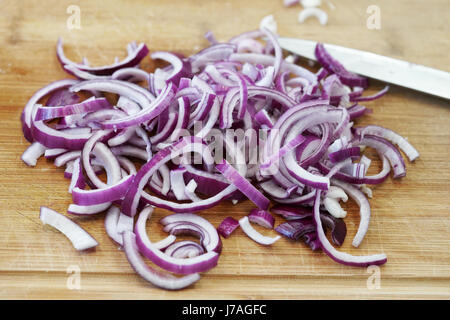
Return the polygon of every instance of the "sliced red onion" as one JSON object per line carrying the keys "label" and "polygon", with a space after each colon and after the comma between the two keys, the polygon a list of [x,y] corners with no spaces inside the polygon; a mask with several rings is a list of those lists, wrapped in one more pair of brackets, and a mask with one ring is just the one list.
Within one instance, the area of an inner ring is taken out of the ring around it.
{"label": "sliced red onion", "polygon": [[350,148],[342,149],[331,153],[328,155],[331,162],[333,163],[337,163],[348,158],[353,157],[360,156],[360,148],[358,147],[352,147]]}
{"label": "sliced red onion", "polygon": [[277,241],[281,238],[280,236],[272,237],[274,238],[270,237],[264,236],[252,227],[247,216],[240,219],[239,223],[242,229],[247,235],[250,238],[256,242],[263,245],[271,245]]}
{"label": "sliced red onion", "polygon": [[359,144],[371,147],[377,149],[377,151],[388,159],[390,163],[394,173],[394,178],[398,178],[402,177],[406,175],[406,169],[404,161],[402,156],[398,150],[390,142],[383,138],[367,134],[360,140]]}
{"label": "sliced red onion", "polygon": [[290,197],[292,193],[296,191],[298,188],[298,186],[293,186],[287,189],[284,188],[280,186],[273,180],[268,180],[259,184],[260,188],[266,193],[273,197],[281,199],[286,199]]}
{"label": "sliced red onion", "polygon": [[[354,184],[379,184],[383,182],[389,175],[390,169],[390,165],[388,160],[385,156],[381,155],[380,157],[382,161],[382,165],[383,165],[382,169],[378,174],[370,176],[364,176],[363,178],[359,178],[346,174],[342,172],[338,172],[334,174],[334,177],[343,181]],[[325,174],[329,173],[331,169],[326,165],[322,161],[316,164],[320,170]]]}
{"label": "sliced red onion", "polygon": [[209,31],[204,34],[205,39],[207,39],[210,43],[211,44],[217,44],[218,42],[214,36],[214,34],[210,31]]}
{"label": "sliced red onion", "polygon": [[130,186],[134,177],[133,175],[128,175],[115,184],[106,187],[101,189],[89,190],[83,190],[77,187],[72,190],[72,197],[75,204],[80,205],[93,205],[100,204],[117,200],[121,199],[123,197]]}
{"label": "sliced red onion", "polygon": [[[110,134],[110,131],[105,131],[99,130],[93,134],[89,140],[85,144],[82,153],[82,161],[83,167],[86,172],[87,176],[92,183],[98,188],[104,188],[109,184],[113,184],[119,181],[121,178],[120,166],[116,158],[109,148],[99,141]],[[98,178],[93,168],[92,167],[90,157],[91,153],[95,155],[103,164],[108,174],[108,180],[106,184]]]}
{"label": "sliced red onion", "polygon": [[44,155],[46,159],[52,159],[68,151],[67,149],[59,148],[54,148],[48,149],[46,148]]}
{"label": "sliced red onion", "polygon": [[148,238],[145,227],[145,223],[152,209],[144,209],[140,214],[135,229],[137,247],[142,254],[148,258],[157,265],[165,270],[179,274],[190,274],[207,271],[216,265],[219,257],[217,253],[213,251],[209,251],[202,255],[187,259],[181,259],[172,257],[160,251]]}
{"label": "sliced red onion", "polygon": [[287,7],[292,6],[299,3],[301,1],[299,0],[283,0],[284,7],[285,6]]}
{"label": "sliced red onion", "polygon": [[80,97],[78,95],[71,92],[66,88],[55,91],[51,94],[46,103],[47,106],[62,106],[74,104],[78,103],[80,101]]}
{"label": "sliced red onion", "polygon": [[120,96],[116,104],[117,108],[121,109],[122,110],[128,115],[130,115],[138,113],[141,109],[138,103],[130,99],[123,96]]}
{"label": "sliced red onion", "polygon": [[183,259],[188,258],[192,258],[204,254],[205,252],[202,246],[201,247],[198,243],[191,241],[179,241],[181,242],[176,242],[167,247],[164,251],[164,253],[172,257],[177,258]]}
{"label": "sliced red onion", "polygon": [[315,56],[318,61],[328,72],[337,74],[342,83],[351,86],[357,86],[365,88],[369,85],[367,79],[350,72],[341,64],[330,55],[326,50],[323,44],[318,43],[315,49]]}
{"label": "sliced red onion", "polygon": [[379,126],[373,125],[369,125],[363,128],[358,128],[357,131],[363,138],[367,134],[380,137],[385,139],[397,145],[408,157],[409,161],[413,161],[419,157],[419,152],[404,138],[395,132],[389,129]]}
{"label": "sliced red onion", "polygon": [[331,138],[330,125],[324,125],[323,128],[322,139],[320,139],[315,136],[311,135],[307,135],[305,140],[296,150],[296,158],[300,163],[302,167],[307,167],[312,164],[317,162],[325,153],[328,145]]}
{"label": "sliced red onion", "polygon": [[343,243],[345,239],[347,232],[347,230],[346,225],[343,219],[338,218],[334,217],[331,215],[321,212],[321,220],[324,226],[331,230],[331,236],[333,243],[339,246],[341,246]]}
{"label": "sliced red onion", "polygon": [[218,234],[216,229],[210,222],[203,218],[197,215],[189,213],[180,213],[167,216],[160,220],[161,225],[167,226],[171,225],[171,227],[166,229],[166,231],[171,232],[172,228],[179,224],[189,224],[197,227],[203,235],[203,239],[202,243],[207,251],[214,251],[220,253],[222,245]]}
{"label": "sliced red onion", "polygon": [[[272,56],[262,54],[252,53],[234,53],[229,56],[229,60],[244,63],[260,64],[266,66],[273,66],[275,62],[275,58]],[[306,69],[294,64],[289,63],[283,60],[281,67],[281,72],[288,71],[298,76],[306,79],[309,83],[313,83],[317,82],[317,78],[315,74]]]}
{"label": "sliced red onion", "polygon": [[183,129],[185,129],[188,127],[190,112],[190,106],[189,99],[186,97],[182,97],[177,99],[179,107],[178,118],[178,119],[174,129],[173,130],[170,134],[170,141],[174,141],[178,140]]}
{"label": "sliced red onion", "polygon": [[[86,142],[90,138],[91,134],[84,132],[77,134],[56,130],[48,126],[42,121],[32,121],[31,128],[31,133],[34,140],[49,148],[63,148],[71,150],[81,150]],[[36,113],[36,111],[39,105],[36,105],[33,112],[33,118]]]}
{"label": "sliced red onion", "polygon": [[224,43],[220,43],[211,46],[202,50],[193,56],[189,57],[189,61],[191,62],[192,72],[198,72],[198,70],[207,64],[211,62],[217,61],[221,61],[226,59],[236,50],[236,46],[233,44]]}
{"label": "sliced red onion", "polygon": [[128,127],[121,131],[120,133],[108,140],[108,145],[111,147],[118,146],[123,144],[127,142],[135,135],[136,131],[136,127]]}
{"label": "sliced red onion", "polygon": [[[239,224],[251,238],[260,243],[270,244],[280,239],[263,236],[251,226],[250,221],[272,228],[275,219],[266,211],[272,199],[276,204],[272,211],[286,218],[288,222],[277,227],[277,231],[293,239],[302,239],[313,251],[321,248],[336,261],[352,265],[382,264],[387,261],[385,255],[355,257],[335,250],[328,241],[322,225],[331,230],[331,240],[339,247],[346,237],[346,225],[340,217],[346,214],[338,201],[347,201],[347,192],[360,205],[361,221],[352,245],[358,246],[368,230],[370,207],[363,193],[372,194],[365,184],[379,184],[387,178],[392,166],[395,179],[406,174],[404,160],[394,144],[412,161],[420,155],[403,137],[385,128],[374,126],[355,128],[352,120],[372,111],[357,103],[376,99],[387,93],[388,87],[370,96],[364,96],[367,79],[352,73],[331,57],[322,44],[317,45],[315,52],[321,68],[315,73],[295,64],[297,56],[284,59],[274,31],[261,26],[261,30],[247,32],[231,39],[228,43],[219,43],[211,33],[206,36],[213,45],[189,57],[167,52],[154,52],[152,58],[165,60],[171,64],[148,74],[138,66],[148,51],[145,45],[127,44],[128,57],[109,66],[91,67],[85,58],[80,65],[65,58],[61,39],[57,46],[57,55],[65,70],[81,79],[92,79],[86,81],[64,80],[53,83],[36,92],[25,107],[21,117],[25,138],[35,143],[21,156],[26,163],[33,165],[42,153],[58,166],[66,165],[64,176],[71,179],[69,188],[75,203],[69,206],[68,212],[77,215],[92,215],[109,209],[104,223],[108,235],[125,246],[130,264],[145,278],[165,288],[181,288],[198,280],[198,275],[178,278],[149,269],[138,254],[139,249],[157,265],[169,271],[185,274],[206,271],[217,264],[221,243],[217,229],[226,238]],[[213,207],[223,200],[230,200],[235,204],[248,198],[260,206],[239,222],[229,217],[216,229],[206,220],[190,213]],[[145,226],[153,208],[144,208],[133,231],[135,213],[148,204],[177,213],[161,220],[169,237],[157,242],[148,241]],[[367,146],[376,149],[384,168],[376,175],[366,176],[371,160],[359,153]],[[224,130],[259,130],[260,137],[246,136],[243,143]],[[199,243],[188,241],[175,242],[177,235],[193,235],[200,239]],[[117,106],[112,107],[102,95],[118,94]],[[86,91],[91,97],[80,101],[79,91]],[[138,171],[134,160],[146,162]],[[106,183],[97,176],[106,172]],[[222,152],[230,162],[220,160]],[[320,205],[331,214],[320,212]],[[251,148],[263,152],[255,155]],[[91,190],[83,190],[87,183]]]}
{"label": "sliced red onion", "polygon": [[178,121],[178,115],[173,113],[169,114],[167,122],[163,129],[160,132],[149,138],[150,143],[155,145],[161,142],[166,140],[174,131]]}
{"label": "sliced red onion", "polygon": [[[118,94],[136,102],[145,110],[139,111],[145,114],[145,112],[153,109],[155,99],[153,95],[149,92],[143,88],[135,84],[129,82],[117,80],[103,79],[99,79],[97,80],[92,80],[80,82],[79,84],[74,85],[69,89],[73,92],[78,92],[84,90],[96,90]],[[123,118],[127,120],[135,115],[131,115]],[[147,110],[148,106],[151,108]],[[124,125],[119,128],[125,127]],[[112,128],[112,124],[110,127]]]}
{"label": "sliced red onion", "polygon": [[264,210],[256,209],[252,209],[249,214],[248,218],[250,222],[255,223],[259,225],[269,229],[273,229],[275,221],[273,217],[268,211]]}
{"label": "sliced red onion", "polygon": [[240,175],[238,171],[231,166],[225,159],[220,164],[216,165],[216,169],[221,172],[224,176],[229,181],[260,208],[260,209],[265,210],[269,207],[270,201],[260,192],[247,180],[242,176]]}
{"label": "sliced red onion", "polygon": [[123,68],[116,71],[111,75],[111,79],[117,79],[119,80],[126,79],[129,81],[148,81],[149,79],[149,74],[145,71],[141,69],[135,67],[131,67],[129,68]]}
{"label": "sliced red onion", "polygon": [[165,238],[156,242],[153,243],[157,249],[164,250],[174,243],[176,240],[176,236],[171,234]]}
{"label": "sliced red onion", "polygon": [[219,117],[220,111],[220,103],[219,99],[215,96],[213,103],[213,104],[210,110],[208,119],[206,121],[201,130],[195,134],[195,136],[203,139],[203,138],[207,136]]}
{"label": "sliced red onion", "polygon": [[306,205],[311,204],[314,199],[315,191],[316,190],[313,190],[308,193],[298,196],[290,196],[292,197],[286,199],[278,198],[274,198],[275,201],[279,203],[293,205]]}
{"label": "sliced red onion", "polygon": [[316,224],[316,232],[322,248],[324,252],[337,262],[343,264],[353,266],[366,267],[370,265],[381,265],[387,262],[387,258],[385,254],[378,254],[366,256],[354,256],[347,253],[336,250],[329,242],[324,232],[322,227],[322,223],[320,217],[320,200],[321,192],[319,189],[316,193],[314,208],[314,220]]}
{"label": "sliced red onion", "polygon": [[38,159],[46,152],[47,148],[38,142],[33,142],[24,152],[21,157],[22,161],[29,166],[35,166],[37,162]]}
{"label": "sliced red onion", "polygon": [[362,96],[356,97],[353,99],[350,100],[352,101],[358,101],[356,102],[365,101],[372,101],[377,99],[381,97],[386,94],[389,90],[389,88],[391,87],[387,86],[385,88],[381,90],[377,93],[371,96],[367,96],[363,97]]}
{"label": "sliced red onion", "polygon": [[66,65],[69,65],[78,69],[82,71],[88,72],[92,74],[99,75],[111,75],[117,70],[128,67],[133,67],[139,64],[143,58],[147,55],[149,51],[146,45],[142,43],[134,50],[123,60],[121,62],[117,62],[111,65],[98,67],[91,67],[87,65],[83,64],[78,64],[68,59],[65,55],[63,49],[63,42],[62,38],[59,38],[57,44],[57,57],[63,67]]}
{"label": "sliced red onion", "polygon": [[272,207],[270,211],[283,217],[287,220],[291,220],[302,219],[310,217],[312,217],[313,213],[311,209],[309,208],[298,206],[277,205],[273,207]]}
{"label": "sliced red onion", "polygon": [[184,173],[186,172],[186,168],[178,168],[170,171],[170,176],[171,188],[177,200],[187,200],[188,198],[184,192],[186,187],[184,179]]}
{"label": "sliced red onion", "polygon": [[336,179],[332,179],[332,184],[333,184],[341,188],[357,203],[360,208],[360,223],[356,234],[353,240],[352,245],[355,247],[359,247],[364,238],[365,234],[367,233],[370,221],[370,213],[371,215],[370,205],[368,201],[362,192],[348,183],[343,182]]}
{"label": "sliced red onion", "polygon": [[191,66],[189,61],[180,59],[179,57],[171,53],[167,52],[154,52],[150,55],[153,60],[159,59],[164,60],[170,63],[172,67],[171,74],[167,77],[166,81],[172,82],[176,85],[178,85],[180,78],[192,75],[191,74]]}
{"label": "sliced red onion", "polygon": [[84,189],[86,184],[85,181],[83,174],[80,158],[77,158],[73,163],[73,170],[71,178],[71,182],[69,186],[68,193],[72,193],[73,189],[76,188],[80,189]]}
{"label": "sliced red onion", "polygon": [[124,250],[127,258],[134,271],[147,281],[158,287],[170,290],[177,290],[182,289],[191,285],[200,279],[198,272],[181,277],[175,277],[167,273],[162,272],[152,268],[147,265],[140,256],[136,237],[134,233],[127,231],[123,235]]}
{"label": "sliced red onion", "polygon": [[201,201],[201,197],[200,199],[195,193],[195,189],[197,188],[197,184],[193,178],[192,180],[190,180],[185,189],[184,192],[188,198],[189,199],[194,202],[196,202]]}
{"label": "sliced red onion", "polygon": [[275,227],[275,231],[284,236],[292,240],[296,241],[300,239],[304,235],[315,231],[315,226],[311,219],[302,219],[300,220],[296,220],[283,223]]}
{"label": "sliced red onion", "polygon": [[66,80],[55,81],[44,87],[38,90],[30,99],[25,106],[21,116],[22,125],[22,129],[25,137],[28,141],[33,142],[33,138],[31,131],[33,117],[32,114],[34,107],[38,102],[42,98],[48,94],[55,91],[69,87],[79,82],[78,80],[72,79],[64,79]]}
{"label": "sliced red onion", "polygon": [[217,229],[218,233],[224,237],[224,238],[228,238],[234,230],[236,230],[239,226],[239,222],[235,219],[231,217],[228,217],[224,219],[218,227]]}
{"label": "sliced red onion", "polygon": [[40,207],[40,220],[45,224],[47,224],[53,227],[65,235],[69,239],[76,250],[80,251],[90,249],[96,247],[98,243],[91,235],[77,224],[68,218],[61,214],[49,208],[45,207]]}
{"label": "sliced red onion", "polygon": [[282,50],[277,41],[276,36],[273,32],[276,32],[272,30],[270,30],[266,27],[262,27],[261,30],[268,38],[268,39],[271,43],[273,47],[275,52],[275,56],[274,71],[271,83],[273,80],[278,74],[280,70],[282,62],[283,62]]}
{"label": "sliced red onion", "polygon": [[73,171],[73,167],[74,161],[69,161],[66,165],[66,167],[64,173],[64,177],[67,179],[72,179]]}
{"label": "sliced red onion", "polygon": [[286,154],[296,148],[303,143],[306,139],[302,134],[298,134],[295,138],[291,140],[282,147],[280,148],[278,152],[270,156],[268,160],[264,163],[260,165],[261,170],[270,170],[269,168],[278,162],[278,160],[284,156]]}
{"label": "sliced red onion", "polygon": [[119,208],[115,206],[111,206],[108,210],[105,217],[104,223],[105,229],[109,237],[115,241],[117,243],[122,246],[123,244],[123,238],[122,234],[118,233],[117,230],[117,226],[119,218],[120,212],[120,208]]}
{"label": "sliced red onion", "polygon": [[81,151],[77,151],[79,150],[75,151],[72,151],[64,153],[61,155],[55,158],[54,163],[55,166],[60,167],[64,165],[69,162],[74,160],[80,158],[81,154]]}
{"label": "sliced red onion", "polygon": [[147,162],[149,160],[149,156],[146,150],[144,150],[140,148],[129,145],[122,145],[115,147],[111,148],[111,151],[114,155],[119,156],[124,156],[131,157],[142,160]]}
{"label": "sliced red onion", "polygon": [[131,216],[135,215],[139,201],[141,197],[150,204],[160,207],[167,208],[175,212],[184,211],[192,212],[201,210],[215,205],[225,197],[236,190],[233,186],[228,187],[224,190],[215,196],[195,203],[181,204],[171,202],[150,195],[143,191],[144,186],[146,185],[150,177],[167,161],[185,153],[195,151],[203,156],[204,163],[208,164],[212,164],[214,160],[211,155],[206,152],[205,146],[194,137],[186,137],[161,150],[148,162],[143,166],[137,174],[124,200],[122,208],[124,213]]}
{"label": "sliced red onion", "polygon": [[86,206],[77,205],[73,204],[69,205],[68,210],[67,212],[71,214],[78,215],[91,215],[100,213],[108,209],[111,205],[111,203],[104,203],[102,204]]}
{"label": "sliced red onion", "polygon": [[313,7],[308,7],[302,10],[301,10],[298,16],[298,20],[301,24],[302,23],[307,19],[310,17],[316,17],[319,21],[321,25],[326,25],[328,20],[328,16],[326,12],[319,8]]}
{"label": "sliced red onion", "polygon": [[120,213],[118,217],[116,228],[117,233],[122,234],[127,231],[133,231],[134,223],[134,219],[122,213]]}

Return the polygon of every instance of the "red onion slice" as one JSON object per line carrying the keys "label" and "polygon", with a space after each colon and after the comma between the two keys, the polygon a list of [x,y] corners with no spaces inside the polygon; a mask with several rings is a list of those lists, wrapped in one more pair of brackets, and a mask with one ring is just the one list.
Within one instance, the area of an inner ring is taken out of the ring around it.
{"label": "red onion slice", "polygon": [[204,250],[202,246],[201,247],[198,243],[191,241],[181,241],[172,244],[165,249],[164,253],[172,257],[177,258],[185,259],[186,258],[191,258],[204,254]]}
{"label": "red onion slice", "polygon": [[[201,210],[204,204],[205,206],[215,205],[214,198],[210,198],[210,200],[204,200],[200,201],[194,205],[188,204],[173,204],[172,206],[170,202],[148,195],[142,190],[152,175],[167,161],[185,153],[188,152],[194,151],[202,155],[206,164],[212,164],[213,160],[212,156],[207,154],[205,146],[200,141],[194,137],[185,137],[179,141],[160,151],[148,162],[140,169],[135,178],[132,185],[127,193],[123,202],[122,211],[129,216],[134,216],[141,196],[153,205],[158,206],[165,207],[165,204],[169,204],[171,208],[182,207],[187,208],[191,207],[191,210]],[[218,193],[217,197],[224,195],[219,194]],[[222,200],[221,196],[218,201]]]}
{"label": "red onion slice", "polygon": [[182,277],[175,277],[167,273],[162,272],[152,268],[147,265],[140,256],[135,234],[127,230],[123,235],[123,241],[125,254],[130,264],[137,274],[147,281],[158,287],[169,290],[177,290],[182,289],[191,285],[200,279],[199,273],[190,274]]}
{"label": "red onion slice", "polygon": [[49,107],[39,106],[37,109],[35,121],[46,120],[62,117],[75,114],[78,114],[95,111],[102,109],[113,108],[105,98],[94,99],[88,99],[83,102],[76,104],[67,105],[56,107]]}
{"label": "red onion slice", "polygon": [[315,54],[316,58],[321,65],[329,72],[337,74],[344,85],[345,84],[351,86],[357,86],[365,88],[369,85],[367,79],[359,76],[346,70],[343,65],[333,58],[325,49],[323,44],[318,43],[315,49]]}
{"label": "red onion slice", "polygon": [[135,227],[136,241],[139,251],[157,265],[165,270],[179,274],[189,274],[206,271],[216,266],[219,256],[216,252],[210,251],[202,255],[188,259],[173,258],[160,251],[148,238],[145,228],[145,223],[152,209],[152,208],[148,209],[144,209],[140,214]]}
{"label": "red onion slice", "polygon": [[222,173],[227,180],[235,186],[261,209],[265,210],[269,207],[270,201],[260,192],[247,180],[242,176],[240,175],[238,171],[231,166],[225,159],[220,164],[216,165],[216,169]]}
{"label": "red onion slice", "polygon": [[317,190],[314,205],[314,220],[316,224],[316,231],[322,248],[324,252],[337,262],[346,265],[353,266],[366,267],[370,265],[381,265],[387,262],[387,258],[385,254],[378,254],[366,256],[354,256],[347,253],[336,250],[329,242],[323,230],[322,223],[320,217],[320,199],[321,191]]}
{"label": "red onion slice", "polygon": [[[202,243],[207,251],[214,251],[220,253],[222,245],[217,231],[213,225],[207,220],[197,215],[189,213],[179,213],[167,216],[160,220],[160,223],[166,227],[170,225],[175,226],[178,224],[190,224],[199,228],[202,234],[204,235]],[[167,231],[170,232],[173,228],[168,228]]]}
{"label": "red onion slice", "polygon": [[315,231],[315,226],[311,219],[303,219],[301,220],[296,220],[283,223],[277,226],[275,229],[278,233],[292,240],[296,241],[300,239],[304,235]]}
{"label": "red onion slice", "polygon": [[180,59],[179,57],[171,53],[167,52],[154,52],[150,55],[153,60],[160,59],[165,60],[171,64],[172,70],[170,74],[166,80],[172,82],[176,85],[178,85],[180,78],[191,75],[191,66],[188,60]]}
{"label": "red onion slice", "polygon": [[390,142],[383,138],[366,134],[360,141],[359,144],[371,147],[377,149],[377,151],[388,159],[390,163],[394,173],[394,178],[398,178],[402,177],[406,175],[406,169],[404,161],[402,156],[398,150]]}
{"label": "red onion slice", "polygon": [[373,125],[369,125],[363,128],[357,128],[357,132],[361,135],[362,139],[366,134],[381,137],[397,145],[407,156],[411,162],[419,157],[419,152],[404,138],[395,132],[389,129],[379,126]]}
{"label": "red onion slice", "polygon": [[33,137],[31,133],[32,120],[33,120],[32,114],[34,106],[38,103],[39,100],[48,94],[57,90],[63,89],[72,86],[80,81],[73,79],[64,79],[66,80],[55,81],[44,87],[38,90],[30,99],[25,106],[21,116],[22,125],[22,129],[25,137],[28,141],[33,142]]}
{"label": "red onion slice", "polygon": [[85,185],[86,185],[85,180],[83,174],[80,158],[78,158],[74,161],[73,166],[73,170],[71,178],[71,182],[69,186],[68,192],[72,194],[73,189],[76,188],[80,189],[84,189]]}
{"label": "red onion slice", "polygon": [[147,55],[149,51],[147,47],[144,43],[139,44],[139,46],[132,50],[126,58],[120,62],[115,63],[111,65],[96,67],[91,67],[87,65],[83,64],[78,64],[68,59],[65,55],[63,49],[63,41],[60,36],[57,43],[57,57],[62,66],[69,65],[83,71],[98,75],[110,75],[114,72],[122,68],[131,67],[138,65],[143,58]]}
{"label": "red onion slice", "polygon": [[91,190],[83,190],[77,187],[72,190],[72,197],[75,204],[80,205],[95,205],[113,201],[121,199],[125,194],[130,186],[134,177],[133,175],[128,175],[116,183],[101,189]]}
{"label": "red onion slice", "polygon": [[263,245],[271,245],[277,241],[281,238],[281,236],[271,237],[264,236],[252,227],[249,221],[248,217],[244,217],[239,220],[239,223],[242,229],[247,235],[250,238],[256,242]]}
{"label": "red onion slice", "polygon": [[[91,133],[82,132],[77,134],[56,130],[48,126],[42,121],[34,121],[33,119],[31,126],[31,134],[34,140],[49,148],[62,148],[72,150],[81,150],[86,142],[90,137]],[[36,105],[34,109],[32,117],[34,118],[38,105]]]}
{"label": "red onion slice", "polygon": [[47,150],[47,148],[43,145],[38,142],[33,142],[24,152],[21,157],[22,161],[29,166],[36,166],[37,161]]}
{"label": "red onion slice", "polygon": [[360,148],[358,147],[353,147],[349,148],[343,149],[330,153],[329,156],[330,161],[334,164],[351,157],[355,157],[360,156]]}
{"label": "red onion slice", "polygon": [[86,231],[77,224],[68,218],[61,214],[49,208],[45,207],[40,207],[40,220],[45,224],[47,224],[53,227],[65,235],[71,242],[76,250],[80,251],[90,249],[97,246],[98,242]]}
{"label": "red onion slice", "polygon": [[249,214],[248,218],[250,222],[255,223],[259,225],[269,229],[273,229],[275,221],[275,220],[271,214],[267,211],[258,209],[252,209]]}
{"label": "red onion slice", "polygon": [[76,215],[91,215],[100,213],[108,209],[111,205],[111,203],[105,203],[101,204],[88,206],[82,206],[73,204],[69,205],[68,209],[68,213]]}
{"label": "red onion slice", "polygon": [[117,226],[120,213],[120,208],[119,208],[115,206],[111,206],[108,210],[105,216],[104,224],[106,232],[110,238],[114,240],[117,243],[122,246],[123,244],[123,238],[122,234],[118,233],[117,230]]}
{"label": "red onion slice", "polygon": [[336,179],[332,179],[332,184],[337,186],[341,188],[357,203],[360,208],[360,223],[356,234],[353,240],[352,245],[355,247],[359,247],[364,238],[365,234],[367,233],[370,221],[370,213],[371,215],[370,205],[363,193],[356,188],[351,185]]}
{"label": "red onion slice", "polygon": [[231,217],[226,217],[221,223],[217,229],[218,233],[224,237],[224,238],[228,238],[234,230],[236,230],[239,226],[239,222],[233,218]]}

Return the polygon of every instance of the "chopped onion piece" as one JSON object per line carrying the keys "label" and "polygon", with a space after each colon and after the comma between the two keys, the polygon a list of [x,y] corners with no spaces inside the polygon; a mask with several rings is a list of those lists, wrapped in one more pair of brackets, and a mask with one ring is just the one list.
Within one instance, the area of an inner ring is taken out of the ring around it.
{"label": "chopped onion piece", "polygon": [[264,236],[252,227],[249,221],[248,217],[244,217],[239,220],[239,223],[242,229],[247,235],[250,238],[256,242],[263,245],[271,245],[277,241],[281,238],[280,236],[272,237],[274,238],[270,237]]}
{"label": "chopped onion piece", "polygon": [[71,242],[76,250],[80,251],[90,249],[97,246],[98,242],[86,231],[77,224],[68,218],[61,214],[49,208],[45,207],[41,207],[40,212],[40,220],[45,224],[47,224],[53,227],[65,235]]}

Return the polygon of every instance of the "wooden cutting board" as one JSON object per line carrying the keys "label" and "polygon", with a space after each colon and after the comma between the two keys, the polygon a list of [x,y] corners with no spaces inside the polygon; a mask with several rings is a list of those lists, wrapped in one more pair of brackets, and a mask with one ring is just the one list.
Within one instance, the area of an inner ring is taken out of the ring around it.
{"label": "wooden cutting board", "polygon": [[[202,279],[193,286],[183,291],[169,292],[155,288],[135,275],[121,251],[106,235],[103,228],[104,214],[88,219],[74,218],[101,243],[95,252],[78,254],[63,235],[42,225],[38,217],[39,208],[42,204],[64,213],[71,201],[67,190],[69,183],[62,175],[63,170],[42,158],[34,168],[26,167],[19,158],[28,145],[21,132],[19,118],[21,110],[34,91],[52,81],[66,77],[55,58],[55,44],[58,36],[64,36],[68,56],[79,62],[84,55],[94,64],[110,63],[116,56],[125,57],[125,44],[132,40],[146,42],[151,50],[174,50],[189,54],[208,44],[202,35],[210,29],[217,38],[224,41],[241,32],[257,28],[262,17],[274,13],[280,35],[305,38],[367,50],[450,71],[449,6],[445,0],[419,1],[375,1],[381,11],[381,30],[369,30],[366,26],[368,1],[331,0],[335,6],[334,11],[324,2],[323,8],[329,15],[328,26],[321,26],[314,18],[301,25],[296,20],[301,7],[284,8],[281,1],[241,0],[199,1],[32,1],[2,0],[0,4],[0,146],[0,298],[79,299],[228,299],[409,298],[450,298],[450,200],[450,107],[447,101],[393,86],[388,94],[377,102],[366,103],[374,112],[357,121],[359,125],[378,124],[392,129],[407,137],[422,155],[414,164],[407,163],[407,176],[400,180],[389,179],[381,185],[373,188],[372,217],[369,231],[360,249],[351,249],[351,240],[358,224],[358,208],[351,200],[346,206],[349,213],[347,218],[348,236],[342,248],[354,254],[386,252],[389,262],[377,270],[341,266],[320,252],[313,253],[305,245],[283,239],[267,249],[248,239],[240,230],[223,242],[224,248],[217,267],[202,275]],[[229,214],[240,219],[254,206],[247,201],[236,206],[227,203],[201,213],[216,226]],[[67,7],[74,3],[80,7],[81,29],[67,29]],[[155,240],[164,237],[157,220],[169,212],[157,210],[148,231]],[[67,286],[72,270],[80,270],[80,290]],[[368,95],[382,88],[384,84],[373,82]],[[371,281],[379,274],[379,288]],[[145,68],[151,70],[152,66],[147,57]],[[266,235],[274,235],[274,231],[263,231]]]}

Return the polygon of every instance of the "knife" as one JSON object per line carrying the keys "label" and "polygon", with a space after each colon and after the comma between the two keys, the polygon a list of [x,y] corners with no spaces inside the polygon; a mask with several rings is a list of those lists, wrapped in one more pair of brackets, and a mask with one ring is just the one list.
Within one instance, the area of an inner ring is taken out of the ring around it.
{"label": "knife", "polygon": [[[326,50],[348,70],[355,73],[383,81],[448,99],[450,99],[450,73],[420,65],[372,53],[330,44],[324,44]],[[317,43],[313,41],[291,38],[279,38],[278,40],[281,47],[286,50],[312,60],[317,60],[315,56],[314,51]]]}

